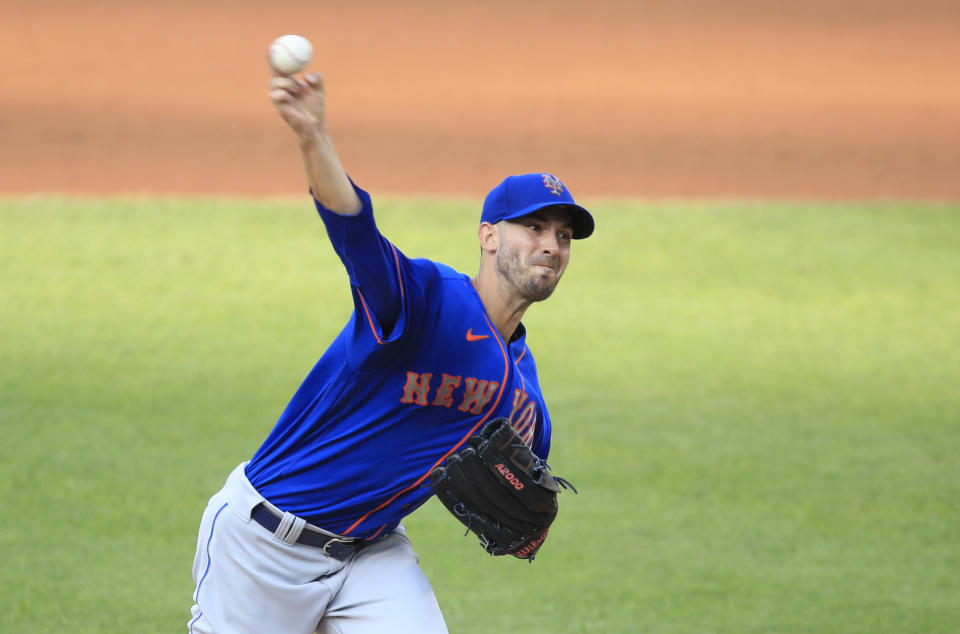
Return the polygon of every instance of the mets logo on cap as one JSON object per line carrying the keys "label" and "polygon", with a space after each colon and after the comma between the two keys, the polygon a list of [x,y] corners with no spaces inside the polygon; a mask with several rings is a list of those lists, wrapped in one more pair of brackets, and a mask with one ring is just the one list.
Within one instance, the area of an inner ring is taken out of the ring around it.
{"label": "mets logo on cap", "polygon": [[563,191],[564,187],[562,182],[554,176],[550,174],[543,174],[542,177],[544,185],[550,192],[552,194],[559,197]]}

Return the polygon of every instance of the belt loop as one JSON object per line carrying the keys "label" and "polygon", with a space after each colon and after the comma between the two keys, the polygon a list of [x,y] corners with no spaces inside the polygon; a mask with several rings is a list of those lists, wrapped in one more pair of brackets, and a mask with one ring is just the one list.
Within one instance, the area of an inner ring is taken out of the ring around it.
{"label": "belt loop", "polygon": [[280,541],[291,545],[296,544],[306,524],[306,520],[288,512],[284,512],[279,524],[273,536]]}

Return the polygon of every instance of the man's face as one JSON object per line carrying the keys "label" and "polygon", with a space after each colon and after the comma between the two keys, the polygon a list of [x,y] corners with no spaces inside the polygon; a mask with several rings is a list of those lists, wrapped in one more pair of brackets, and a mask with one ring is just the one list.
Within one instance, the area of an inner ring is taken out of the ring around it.
{"label": "man's face", "polygon": [[568,264],[573,230],[567,212],[561,208],[546,208],[523,217],[498,223],[501,238],[496,257],[496,267],[500,277],[510,283],[521,297],[530,302],[542,301],[551,295]]}

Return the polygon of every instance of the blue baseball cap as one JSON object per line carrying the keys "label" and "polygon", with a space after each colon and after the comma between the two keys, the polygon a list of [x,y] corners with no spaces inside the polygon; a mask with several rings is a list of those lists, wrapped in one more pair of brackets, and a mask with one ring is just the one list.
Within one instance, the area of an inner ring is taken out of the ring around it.
{"label": "blue baseball cap", "polygon": [[509,176],[492,190],[487,196],[484,202],[481,221],[494,224],[502,220],[516,219],[547,207],[563,207],[570,212],[574,240],[585,238],[593,233],[595,225],[592,215],[584,208],[576,204],[570,192],[560,180],[548,173],[533,173]]}

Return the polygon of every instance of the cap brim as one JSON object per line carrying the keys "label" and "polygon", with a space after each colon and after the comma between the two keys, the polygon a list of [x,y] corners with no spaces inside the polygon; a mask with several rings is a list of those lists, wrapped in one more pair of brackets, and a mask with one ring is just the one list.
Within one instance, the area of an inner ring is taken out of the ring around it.
{"label": "cap brim", "polygon": [[593,233],[595,226],[595,222],[589,211],[577,204],[550,202],[542,202],[521,209],[514,213],[504,217],[503,220],[514,220],[531,214],[542,209],[554,207],[563,208],[569,211],[571,215],[571,221],[573,232],[573,239],[583,239],[588,237]]}

